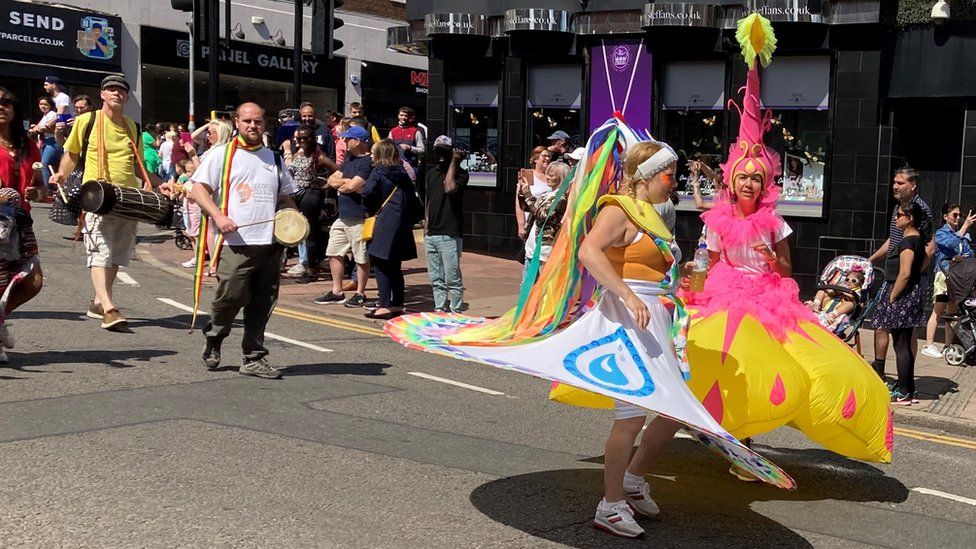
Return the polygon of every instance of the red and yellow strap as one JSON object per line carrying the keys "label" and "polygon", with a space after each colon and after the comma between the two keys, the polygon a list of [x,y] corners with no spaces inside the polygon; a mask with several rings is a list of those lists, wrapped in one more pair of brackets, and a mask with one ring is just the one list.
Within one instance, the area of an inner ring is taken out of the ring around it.
{"label": "red and yellow strap", "polygon": [[[190,330],[194,328],[199,306],[204,275],[204,267],[206,254],[209,246],[209,226],[210,218],[202,210],[197,244],[196,267],[194,282],[194,302]],[[230,181],[232,162],[237,149],[242,148],[249,151],[256,151],[261,149],[263,144],[249,145],[239,136],[226,146],[222,163],[219,187],[220,193],[220,210],[223,215],[228,215],[228,211],[230,191]],[[211,255],[211,270],[216,271],[218,265],[220,253],[224,242],[224,235],[218,232]]]}

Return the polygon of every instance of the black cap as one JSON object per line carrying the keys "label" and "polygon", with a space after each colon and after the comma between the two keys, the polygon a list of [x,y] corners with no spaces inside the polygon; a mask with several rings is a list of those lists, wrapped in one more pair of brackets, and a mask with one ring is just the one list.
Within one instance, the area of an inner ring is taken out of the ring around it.
{"label": "black cap", "polygon": [[126,90],[127,92],[130,91],[130,85],[122,75],[109,75],[104,78],[101,83],[101,90],[104,90],[109,87],[116,86],[120,87]]}
{"label": "black cap", "polygon": [[61,81],[60,80],[57,76],[49,75],[50,76],[45,76],[44,81],[51,84],[60,85]]}

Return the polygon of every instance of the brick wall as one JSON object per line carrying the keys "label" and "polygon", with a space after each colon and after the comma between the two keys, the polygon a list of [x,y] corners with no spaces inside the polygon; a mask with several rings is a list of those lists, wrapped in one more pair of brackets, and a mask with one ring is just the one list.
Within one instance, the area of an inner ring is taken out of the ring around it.
{"label": "brick wall", "polygon": [[405,3],[390,1],[392,0],[345,0],[342,10],[370,14],[396,20],[405,21]]}

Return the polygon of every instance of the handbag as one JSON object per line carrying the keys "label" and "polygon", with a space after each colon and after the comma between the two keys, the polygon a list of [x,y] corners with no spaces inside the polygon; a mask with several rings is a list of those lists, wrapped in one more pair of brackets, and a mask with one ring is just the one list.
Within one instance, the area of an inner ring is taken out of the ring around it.
{"label": "handbag", "polygon": [[49,214],[49,218],[56,223],[69,226],[76,226],[82,209],[80,199],[85,167],[85,159],[91,133],[98,113],[94,112],[89,119],[83,138],[79,161],[74,170],[67,177],[64,185],[58,185]]}
{"label": "handbag", "polygon": [[376,213],[372,216],[367,217],[364,221],[362,233],[362,241],[367,242],[372,241],[376,220],[381,211],[395,194],[398,189],[395,187]]}

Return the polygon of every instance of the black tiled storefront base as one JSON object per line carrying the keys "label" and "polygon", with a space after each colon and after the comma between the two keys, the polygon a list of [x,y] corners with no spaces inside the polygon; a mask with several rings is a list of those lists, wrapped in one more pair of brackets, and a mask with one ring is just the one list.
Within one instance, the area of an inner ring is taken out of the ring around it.
{"label": "black tiled storefront base", "polygon": [[869,211],[874,209],[876,199],[874,191],[875,186],[871,184],[841,183],[835,183],[832,189],[830,199],[830,206],[832,211],[844,209],[857,210],[865,210]]}
{"label": "black tiled storefront base", "polygon": [[843,151],[837,151],[832,157],[830,170],[832,182],[850,182],[854,181],[856,156],[852,154],[848,154]]}

